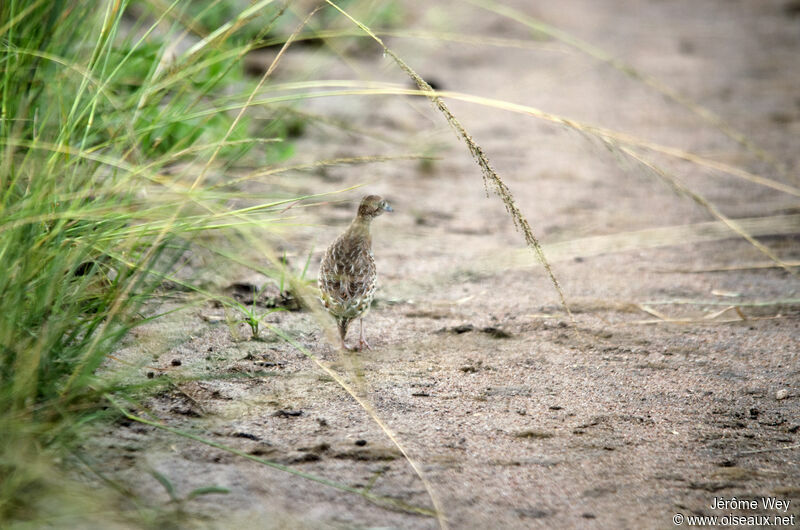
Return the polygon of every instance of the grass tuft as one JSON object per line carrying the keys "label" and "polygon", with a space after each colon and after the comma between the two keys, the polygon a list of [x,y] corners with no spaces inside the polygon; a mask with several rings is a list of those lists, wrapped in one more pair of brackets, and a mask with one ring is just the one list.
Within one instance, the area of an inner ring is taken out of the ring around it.
{"label": "grass tuft", "polygon": [[[271,163],[281,162],[281,152],[271,147],[284,139],[255,129],[246,116],[232,117],[214,106],[234,82],[246,84],[237,60],[253,46],[249,41],[237,44],[236,30],[257,15],[252,9],[237,15],[183,55],[174,56],[169,44],[181,40],[187,3],[173,2],[153,16],[138,4],[120,0],[97,5],[78,2],[11,2],[0,3],[0,244],[0,474],[0,527],[8,521],[33,520],[42,515],[40,500],[58,496],[61,487],[50,469],[78,444],[87,424],[110,415],[96,389],[114,386],[113,376],[98,370],[132,328],[154,316],[158,295],[188,255],[198,234],[214,230],[235,230],[240,225],[264,220],[279,221],[286,203],[298,198],[285,196],[257,206],[228,208],[229,195],[201,187],[201,175],[220,172],[257,146]],[[199,160],[204,168],[198,177],[190,175]],[[259,15],[267,20],[281,9]]]}

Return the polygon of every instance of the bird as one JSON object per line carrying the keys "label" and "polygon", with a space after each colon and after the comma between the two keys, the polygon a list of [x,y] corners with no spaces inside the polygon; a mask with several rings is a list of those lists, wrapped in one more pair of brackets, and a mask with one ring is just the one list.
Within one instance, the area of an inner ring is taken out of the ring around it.
{"label": "bird", "polygon": [[[376,290],[377,274],[372,248],[370,229],[371,222],[385,212],[390,212],[394,210],[385,199],[377,195],[368,195],[362,198],[355,217],[345,232],[340,235],[327,249],[321,262],[318,280],[322,304],[336,321],[343,349],[353,350],[372,349],[364,338],[363,317],[369,309]],[[360,339],[355,347],[348,346],[345,340],[350,323],[358,318],[360,322]]]}

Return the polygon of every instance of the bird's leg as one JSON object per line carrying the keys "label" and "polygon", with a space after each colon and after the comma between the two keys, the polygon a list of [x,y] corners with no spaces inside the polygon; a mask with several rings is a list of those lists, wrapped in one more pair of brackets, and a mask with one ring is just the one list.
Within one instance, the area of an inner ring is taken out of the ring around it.
{"label": "bird's leg", "polygon": [[348,346],[345,339],[346,337],[349,321],[338,321],[338,327],[340,335],[341,344],[342,348],[346,351],[353,351],[355,348]]}
{"label": "bird's leg", "polygon": [[360,318],[360,336],[358,345],[358,349],[362,349],[365,347],[370,350],[372,350],[370,346],[367,342],[364,337],[363,328],[363,318]]}

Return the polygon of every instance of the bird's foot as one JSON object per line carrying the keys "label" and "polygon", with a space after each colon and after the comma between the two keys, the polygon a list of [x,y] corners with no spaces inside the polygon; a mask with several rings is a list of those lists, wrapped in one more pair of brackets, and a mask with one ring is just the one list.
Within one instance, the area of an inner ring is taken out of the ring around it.
{"label": "bird's foot", "polygon": [[351,346],[346,343],[347,342],[342,342],[342,347],[347,351],[361,351],[365,349],[372,350],[371,346],[362,338],[357,343]]}

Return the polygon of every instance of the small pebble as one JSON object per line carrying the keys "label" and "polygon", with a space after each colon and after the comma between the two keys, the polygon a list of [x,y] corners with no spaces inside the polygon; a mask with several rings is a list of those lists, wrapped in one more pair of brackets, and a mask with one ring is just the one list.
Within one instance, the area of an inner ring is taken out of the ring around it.
{"label": "small pebble", "polygon": [[245,432],[236,432],[232,434],[233,437],[244,438],[249,439],[255,441],[259,441],[260,439],[259,437],[253,434]]}
{"label": "small pebble", "polygon": [[297,417],[302,415],[302,410],[288,410],[282,409],[273,413],[273,417],[281,417],[286,418],[293,417]]}
{"label": "small pebble", "polygon": [[784,388],[777,391],[775,395],[776,400],[781,400],[785,399],[790,396],[789,395],[789,390]]}
{"label": "small pebble", "polygon": [[181,366],[182,363],[180,359],[174,359],[171,361],[171,365],[174,366]]}
{"label": "small pebble", "polygon": [[354,442],[355,445],[361,447],[367,445],[367,441],[363,439],[359,439]]}

